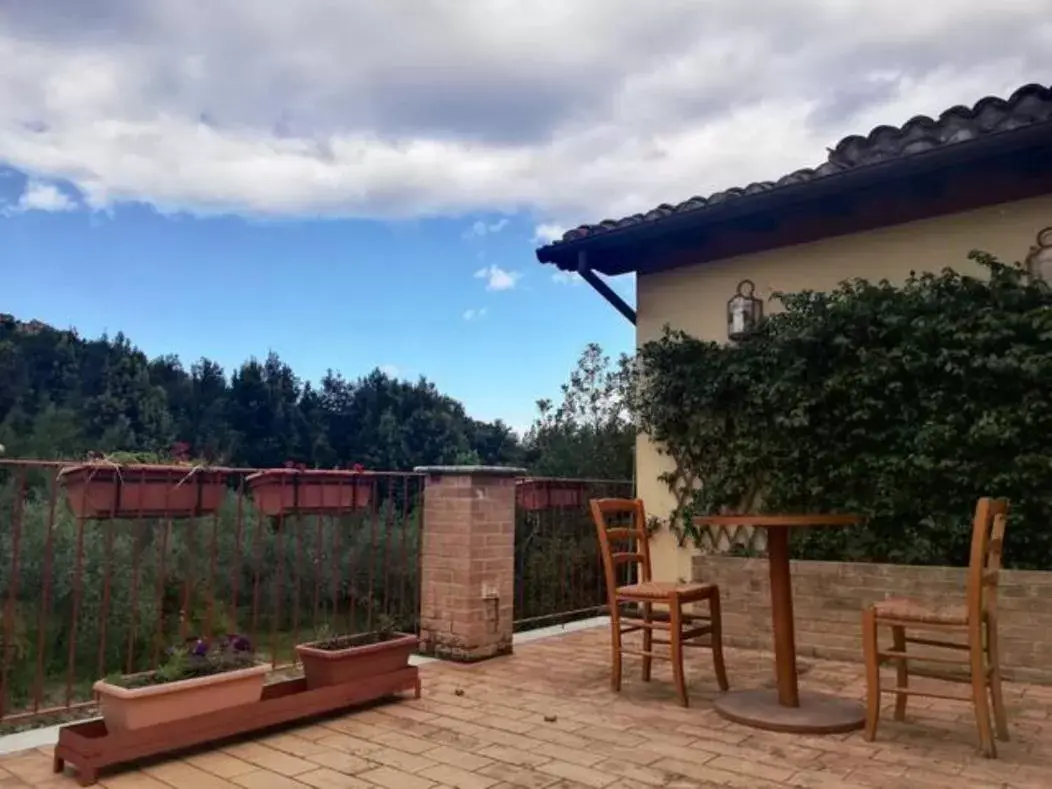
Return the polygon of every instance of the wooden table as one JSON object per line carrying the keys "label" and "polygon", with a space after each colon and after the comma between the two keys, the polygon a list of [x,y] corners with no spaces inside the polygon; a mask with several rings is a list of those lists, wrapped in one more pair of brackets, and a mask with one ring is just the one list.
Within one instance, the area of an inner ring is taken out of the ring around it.
{"label": "wooden table", "polygon": [[777,691],[758,689],[727,693],[714,702],[715,709],[722,717],[741,724],[778,732],[820,734],[840,733],[863,728],[866,712],[861,704],[828,695],[808,692],[801,694],[798,688],[789,547],[789,528],[840,527],[855,525],[863,520],[858,515],[735,515],[698,517],[693,520],[694,526],[745,526],[766,529],[772,610]]}

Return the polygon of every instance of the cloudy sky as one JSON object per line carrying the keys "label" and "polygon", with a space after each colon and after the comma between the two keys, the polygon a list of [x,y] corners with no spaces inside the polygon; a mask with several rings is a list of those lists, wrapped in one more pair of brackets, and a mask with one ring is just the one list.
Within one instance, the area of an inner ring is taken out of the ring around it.
{"label": "cloudy sky", "polygon": [[[558,280],[531,260],[535,242],[575,223],[616,216],[817,164],[840,137],[1038,82],[1052,83],[1052,0],[910,0],[635,0],[0,0],[0,269],[0,309],[94,332],[123,329],[149,352],[215,357],[228,364],[274,347],[308,378],[333,365],[352,376],[377,364],[434,378],[478,415],[528,423],[534,399],[556,389],[583,343],[595,339],[616,352],[632,342],[627,324],[585,287]],[[166,306],[196,317],[173,322]]]}

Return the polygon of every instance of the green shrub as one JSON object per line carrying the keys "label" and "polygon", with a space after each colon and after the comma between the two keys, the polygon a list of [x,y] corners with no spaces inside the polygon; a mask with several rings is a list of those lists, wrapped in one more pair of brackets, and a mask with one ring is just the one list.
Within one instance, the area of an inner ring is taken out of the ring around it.
{"label": "green shrub", "polygon": [[912,274],[903,286],[852,279],[829,293],[804,292],[778,296],[786,311],[767,318],[753,336],[736,346],[708,343],[671,331],[640,349],[631,401],[641,427],[672,457],[676,470],[664,478],[679,500],[670,525],[685,539],[702,539],[689,523],[693,514],[723,512],[857,512],[869,518],[862,528],[802,531],[793,541],[795,555],[805,558],[959,565],[966,563],[972,511],[979,495],[1008,496],[1013,504],[1005,555],[1009,567],[1052,568],[1052,294],[1044,283],[1031,282],[1022,270],[975,251],[970,257],[988,269],[989,278],[965,276],[948,269],[936,274]]}

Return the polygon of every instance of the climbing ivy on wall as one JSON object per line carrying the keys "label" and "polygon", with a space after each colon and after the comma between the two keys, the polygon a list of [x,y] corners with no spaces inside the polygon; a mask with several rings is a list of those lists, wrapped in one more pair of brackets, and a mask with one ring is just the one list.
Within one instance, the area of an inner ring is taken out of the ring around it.
{"label": "climbing ivy on wall", "polygon": [[704,342],[673,330],[642,347],[636,360],[630,405],[641,427],[672,460],[676,470],[664,478],[678,501],[668,525],[684,540],[700,538],[689,522],[692,514],[726,512],[858,512],[868,517],[867,525],[851,529],[801,530],[792,541],[799,558],[961,565],[967,562],[972,509],[979,495],[1009,496],[1013,508],[1006,540],[1006,563],[1018,567],[1052,569],[1052,293],[1044,283],[1030,281],[1020,265],[1005,265],[984,252],[968,256],[989,271],[986,279],[953,272],[912,274],[904,285],[851,279],[829,293],[777,294],[785,310],[766,319],[752,336],[736,346]]}

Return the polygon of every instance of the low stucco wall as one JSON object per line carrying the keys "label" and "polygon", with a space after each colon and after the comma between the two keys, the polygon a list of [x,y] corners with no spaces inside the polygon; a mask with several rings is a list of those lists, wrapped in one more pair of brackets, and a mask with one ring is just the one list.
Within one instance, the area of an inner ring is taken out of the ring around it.
{"label": "low stucco wall", "polygon": [[[776,291],[829,290],[845,279],[860,277],[872,280],[904,281],[912,270],[938,271],[948,266],[963,273],[979,273],[966,257],[973,248],[989,252],[1006,261],[1023,261],[1041,229],[1052,224],[1052,195],[795,246],[638,277],[637,283],[637,344],[658,338],[666,324],[705,340],[726,341],[726,305],[742,278],[755,282],[757,296],[766,299]],[[637,489],[650,514],[665,519],[675,504],[665,485],[657,477],[669,469],[668,459],[659,455],[650,441],[641,435],[636,449]],[[655,537],[652,548],[655,578],[673,580],[690,577],[692,550],[678,547],[673,536],[663,532]],[[769,302],[764,309],[773,311],[778,305]]]}

